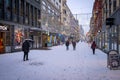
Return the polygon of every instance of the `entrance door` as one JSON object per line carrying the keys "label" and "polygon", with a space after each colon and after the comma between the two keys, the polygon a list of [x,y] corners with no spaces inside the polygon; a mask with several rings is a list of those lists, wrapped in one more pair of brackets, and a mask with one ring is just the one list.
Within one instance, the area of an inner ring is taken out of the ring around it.
{"label": "entrance door", "polygon": [[4,51],[4,43],[3,40],[4,42],[3,38],[4,40],[3,36],[4,32],[0,32],[0,53],[3,53]]}

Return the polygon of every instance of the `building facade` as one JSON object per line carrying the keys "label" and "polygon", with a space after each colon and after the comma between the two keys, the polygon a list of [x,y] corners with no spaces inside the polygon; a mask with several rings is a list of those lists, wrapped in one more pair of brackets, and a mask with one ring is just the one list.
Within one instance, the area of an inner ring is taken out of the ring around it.
{"label": "building facade", "polygon": [[[1,52],[11,52],[21,50],[22,44],[23,40],[27,38],[31,38],[31,39],[35,40],[35,42],[33,46],[36,47],[40,47],[40,43],[39,45],[38,43],[40,39],[38,38],[41,38],[39,34],[39,32],[41,29],[41,23],[37,20],[39,20],[41,11],[40,6],[40,0],[33,0],[35,1],[31,0],[0,0],[0,39],[2,44],[2,48]],[[36,28],[35,30],[31,28]]]}
{"label": "building facade", "polygon": [[[103,0],[102,3],[103,4],[99,3],[101,4],[100,7],[99,9],[102,10],[102,16],[103,17],[99,18],[99,15],[95,17],[98,17],[101,21],[102,19],[102,23],[100,23],[101,28],[97,27],[97,28],[98,29],[94,28],[93,29],[98,30],[95,32],[98,32],[94,34],[94,37],[92,33],[91,32],[92,37],[96,40],[98,47],[105,52],[107,52],[111,50],[115,50],[119,52],[120,52],[120,32],[119,34],[120,30],[120,22],[119,24],[120,18],[120,14],[119,16],[120,12],[120,0]],[[96,19],[92,18],[91,22],[91,26],[95,26],[95,27],[100,24],[93,21]],[[114,21],[109,22],[108,23],[108,19],[112,19]],[[95,4],[94,5],[98,2],[101,0],[95,0]],[[94,8],[96,6],[93,6],[93,10]],[[92,30],[92,27],[91,29]]]}
{"label": "building facade", "polygon": [[[120,18],[120,14],[119,16],[120,12],[120,0],[105,0],[107,1],[104,0],[103,3],[103,8],[104,6],[103,11],[103,24],[102,25],[104,26],[102,26],[104,30],[104,31],[100,33],[103,34],[104,33],[105,34],[104,39],[105,37],[104,41],[105,39],[104,44],[105,44],[104,47],[105,45],[104,49],[105,51],[116,50],[119,52],[120,52],[120,42],[119,44],[120,40],[120,32],[119,34],[120,30],[120,22],[119,24]],[[113,18],[114,20],[112,25],[107,25],[106,19],[108,19],[109,18]],[[106,24],[106,28],[105,26]]]}
{"label": "building facade", "polygon": [[67,4],[67,0],[61,0],[62,5],[61,3],[62,7],[61,5],[61,22],[62,34],[66,35],[68,39],[69,38],[73,38],[73,36],[75,40],[79,40],[80,38],[80,29],[78,19],[77,21],[69,8]]}
{"label": "building facade", "polygon": [[[65,40],[65,37],[70,37],[71,33],[71,29],[75,35],[78,39],[79,34],[78,21],[71,17],[71,15],[73,16],[69,8],[66,3],[67,0],[0,0],[0,53],[13,52],[17,51],[21,51],[23,41],[25,40],[23,39],[31,39],[35,42],[33,43],[31,43],[31,48],[38,48],[56,45],[60,44],[62,41],[64,44]],[[75,23],[71,26],[71,21]],[[74,24],[74,28],[73,26]]]}

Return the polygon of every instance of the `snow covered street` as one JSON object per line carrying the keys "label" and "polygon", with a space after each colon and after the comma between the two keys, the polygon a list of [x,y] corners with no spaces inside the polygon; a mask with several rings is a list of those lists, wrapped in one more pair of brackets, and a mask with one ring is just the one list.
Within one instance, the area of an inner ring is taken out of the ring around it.
{"label": "snow covered street", "polygon": [[23,52],[21,52],[9,53],[0,55],[0,80],[120,80],[120,70],[111,70],[107,68],[107,55],[101,51],[97,49],[95,55],[92,54],[92,51],[90,47],[91,46],[86,43],[82,42],[83,43],[79,42],[81,43],[77,43],[76,50],[73,50],[72,45],[70,45],[69,49],[67,52],[65,45],[63,45],[51,47],[51,50],[31,50],[29,53],[29,60],[27,61],[23,61]]}

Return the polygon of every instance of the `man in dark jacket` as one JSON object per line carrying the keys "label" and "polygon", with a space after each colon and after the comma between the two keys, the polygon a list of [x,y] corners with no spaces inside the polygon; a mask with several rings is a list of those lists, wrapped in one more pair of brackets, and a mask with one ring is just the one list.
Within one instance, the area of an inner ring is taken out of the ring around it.
{"label": "man in dark jacket", "polygon": [[92,50],[93,50],[93,54],[95,54],[95,52],[96,44],[94,40],[91,46]]}
{"label": "man in dark jacket", "polygon": [[66,45],[66,49],[69,50],[69,40],[67,40],[65,44]]}
{"label": "man in dark jacket", "polygon": [[73,39],[72,43],[73,47],[73,50],[77,49],[76,48],[76,43]]}
{"label": "man in dark jacket", "polygon": [[23,43],[22,48],[23,53],[24,51],[23,61],[28,60],[28,56],[30,45],[28,41],[26,39]]}

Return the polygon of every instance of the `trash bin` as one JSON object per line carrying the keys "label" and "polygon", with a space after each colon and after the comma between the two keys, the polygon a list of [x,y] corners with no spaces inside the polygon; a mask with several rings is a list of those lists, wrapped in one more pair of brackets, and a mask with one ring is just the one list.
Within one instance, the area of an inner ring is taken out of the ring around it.
{"label": "trash bin", "polygon": [[120,63],[120,56],[116,50],[112,50],[108,52],[107,59],[107,67],[111,69],[119,69]]}

